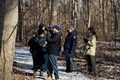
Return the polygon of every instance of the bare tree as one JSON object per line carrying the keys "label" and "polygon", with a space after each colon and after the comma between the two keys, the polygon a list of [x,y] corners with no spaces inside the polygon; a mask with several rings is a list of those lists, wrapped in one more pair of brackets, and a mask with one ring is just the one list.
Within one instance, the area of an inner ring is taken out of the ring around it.
{"label": "bare tree", "polygon": [[0,80],[9,80],[7,79],[11,80],[12,78],[12,71],[13,63],[14,53],[15,41],[17,28],[15,27],[18,21],[18,1],[16,0],[10,0],[4,1],[6,0],[0,0],[0,7],[1,5],[0,10],[0,47],[1,45],[0,50],[0,55],[1,53],[0,58]]}
{"label": "bare tree", "polygon": [[[114,13],[114,38],[116,38],[118,28],[118,24],[117,15],[116,5],[117,7],[116,2],[118,1],[110,0],[113,7]],[[116,47],[116,39],[115,40],[115,49]]]}
{"label": "bare tree", "polygon": [[[65,32],[66,26],[69,26],[66,24],[68,24],[71,17],[71,15],[75,17],[74,22],[76,26],[76,23],[79,27],[77,29],[80,34],[80,35],[84,35],[83,34],[88,27],[93,26],[97,28],[95,28],[99,34],[97,35],[101,38],[98,39],[102,39],[105,40],[110,39],[115,35],[113,32],[115,31],[111,30],[115,28],[119,30],[119,9],[120,1],[118,0],[112,0],[112,4],[110,4],[110,0],[43,0],[31,0],[30,2],[30,6],[29,4],[27,8],[26,6],[25,9],[23,5],[23,10],[22,10],[24,15],[23,16],[23,29],[24,33],[23,34],[24,38],[22,39],[28,39],[28,33],[33,33],[31,32],[37,30],[37,26],[41,23],[43,23],[47,25],[52,25],[59,24],[64,28],[62,28],[63,30],[61,31]],[[115,8],[114,10],[113,1],[115,1]],[[28,40],[23,40],[24,43],[28,42],[26,41]],[[116,31],[116,33],[120,32],[118,31]],[[117,25],[118,25],[118,27],[114,26]],[[116,14],[116,18],[115,20],[115,16]],[[115,11],[116,9],[116,13]],[[119,34],[116,34],[117,35]]]}
{"label": "bare tree", "polygon": [[19,17],[18,15],[19,20],[18,18],[19,21],[17,33],[18,36],[17,37],[18,41],[22,42],[23,38],[23,20],[22,22],[23,15],[22,11],[23,13],[22,9],[23,10],[22,8],[24,7],[22,6],[23,4],[23,0],[18,0],[18,7],[19,5],[18,9]]}

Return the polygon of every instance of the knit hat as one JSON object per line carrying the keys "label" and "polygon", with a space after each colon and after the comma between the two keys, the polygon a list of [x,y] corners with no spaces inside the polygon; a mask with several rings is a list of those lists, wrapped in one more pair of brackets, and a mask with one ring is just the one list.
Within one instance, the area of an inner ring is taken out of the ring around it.
{"label": "knit hat", "polygon": [[69,26],[70,29],[74,30],[75,29],[73,25],[71,23]]}
{"label": "knit hat", "polygon": [[56,29],[59,31],[61,28],[61,26],[60,25],[56,25],[52,27]]}

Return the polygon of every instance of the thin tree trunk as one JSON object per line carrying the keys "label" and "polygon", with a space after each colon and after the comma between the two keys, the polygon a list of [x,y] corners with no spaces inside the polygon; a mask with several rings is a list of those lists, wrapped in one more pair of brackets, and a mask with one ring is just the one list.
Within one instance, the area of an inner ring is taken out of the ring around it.
{"label": "thin tree trunk", "polygon": [[105,17],[104,12],[104,3],[105,5],[104,0],[102,0],[102,26],[104,39],[106,39],[105,34],[105,23],[104,20],[105,22],[104,15]]}
{"label": "thin tree trunk", "polygon": [[91,9],[92,11],[91,6],[91,1],[89,1],[88,4],[88,29],[91,25],[91,11],[92,13]]}
{"label": "thin tree trunk", "polygon": [[54,4],[54,0],[51,0],[50,5],[50,18],[49,25],[52,25],[53,19],[53,12],[54,8],[53,10]]}
{"label": "thin tree trunk", "polygon": [[[114,21],[115,19],[114,24],[114,38],[116,38],[117,30],[118,28],[118,24],[116,11],[115,1],[113,0],[112,0],[114,12]],[[115,49],[116,47],[116,39],[115,40]]]}
{"label": "thin tree trunk", "polygon": [[21,5],[22,1],[21,3],[22,0],[19,0],[19,4],[18,2],[19,6],[19,20],[18,31],[17,35],[18,33],[17,39],[18,37],[18,41],[22,42],[23,38],[23,26],[22,23],[23,25],[22,18],[23,18],[22,15],[22,5],[21,7],[22,3]]}

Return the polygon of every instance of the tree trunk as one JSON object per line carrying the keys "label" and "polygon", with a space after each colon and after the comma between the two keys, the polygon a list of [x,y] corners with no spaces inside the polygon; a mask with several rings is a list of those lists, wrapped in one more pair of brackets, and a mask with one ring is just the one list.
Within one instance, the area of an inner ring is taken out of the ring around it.
{"label": "tree trunk", "polygon": [[51,0],[50,5],[50,11],[49,9],[50,13],[50,18],[49,25],[52,25],[53,19],[53,14],[54,8],[53,10],[54,4],[54,0]]}
{"label": "tree trunk", "polygon": [[[116,38],[117,31],[118,30],[118,26],[117,15],[116,9],[115,2],[114,0],[111,0],[113,4],[114,14],[114,21],[115,19],[114,24],[114,38]],[[115,40],[115,49],[116,47],[116,39]]]}
{"label": "tree trunk", "polygon": [[88,9],[88,29],[91,25],[91,11],[92,13],[91,9],[92,11],[91,6],[91,2],[92,1],[88,0],[88,5],[87,3]]}
{"label": "tree trunk", "polygon": [[19,5],[18,3],[19,7],[18,10],[19,8],[19,18],[18,16],[19,19],[18,32],[17,34],[18,36],[17,35],[18,41],[22,42],[23,38],[23,27],[22,29],[23,25],[23,24],[22,20],[23,18],[22,14],[23,16],[22,11],[22,5],[21,7],[22,3],[22,0],[19,0]]}
{"label": "tree trunk", "polygon": [[51,25],[56,25],[57,23],[57,13],[58,5],[56,5],[57,1],[58,0],[51,0]]}
{"label": "tree trunk", "polygon": [[0,55],[1,53],[0,58],[0,80],[12,80],[12,69],[13,65],[14,51],[15,45],[16,31],[17,31],[16,27],[15,27],[18,21],[18,1],[16,0],[0,0]]}

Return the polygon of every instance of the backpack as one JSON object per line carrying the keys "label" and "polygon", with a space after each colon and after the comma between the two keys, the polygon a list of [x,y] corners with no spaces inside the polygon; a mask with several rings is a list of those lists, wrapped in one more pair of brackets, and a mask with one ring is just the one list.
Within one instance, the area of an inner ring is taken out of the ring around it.
{"label": "backpack", "polygon": [[30,38],[30,40],[28,42],[28,46],[31,47],[33,45],[35,38],[36,37],[34,37]]}
{"label": "backpack", "polygon": [[30,47],[30,51],[32,54],[35,50],[35,37],[34,37],[30,38],[30,40],[28,42],[28,46]]}

